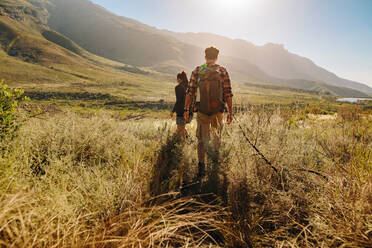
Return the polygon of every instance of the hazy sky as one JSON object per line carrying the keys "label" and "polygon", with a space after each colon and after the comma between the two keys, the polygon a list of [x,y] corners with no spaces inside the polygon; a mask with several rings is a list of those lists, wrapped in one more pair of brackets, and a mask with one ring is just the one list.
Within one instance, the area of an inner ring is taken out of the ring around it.
{"label": "hazy sky", "polygon": [[208,32],[222,35],[232,38],[242,38],[259,46],[269,42],[283,44],[289,51],[311,59],[317,64],[344,78],[350,79],[368,84],[372,87],[372,0],[91,0],[117,14],[135,19],[151,26],[178,32]]}

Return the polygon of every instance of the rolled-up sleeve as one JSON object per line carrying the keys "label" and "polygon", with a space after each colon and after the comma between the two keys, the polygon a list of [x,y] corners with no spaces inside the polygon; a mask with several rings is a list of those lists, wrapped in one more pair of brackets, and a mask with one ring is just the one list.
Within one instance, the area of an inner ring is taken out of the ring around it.
{"label": "rolled-up sleeve", "polygon": [[191,96],[192,97],[196,97],[197,93],[197,85],[199,69],[197,67],[192,73],[190,78],[188,90],[187,88],[187,94]]}

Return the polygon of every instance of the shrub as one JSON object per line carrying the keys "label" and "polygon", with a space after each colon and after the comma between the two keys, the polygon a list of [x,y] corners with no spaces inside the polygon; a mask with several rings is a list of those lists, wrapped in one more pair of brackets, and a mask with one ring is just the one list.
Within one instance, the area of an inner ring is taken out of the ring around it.
{"label": "shrub", "polygon": [[14,138],[16,134],[18,129],[20,128],[21,124],[18,117],[18,107],[19,103],[27,99],[23,95],[24,91],[21,89],[13,89],[8,87],[4,82],[5,81],[0,81],[0,137],[2,140],[7,138],[12,139]]}

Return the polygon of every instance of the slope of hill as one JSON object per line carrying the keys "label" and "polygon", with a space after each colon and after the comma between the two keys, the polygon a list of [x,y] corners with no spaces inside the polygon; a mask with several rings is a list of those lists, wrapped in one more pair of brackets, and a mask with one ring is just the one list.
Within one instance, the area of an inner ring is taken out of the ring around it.
{"label": "slope of hill", "polygon": [[149,27],[145,25],[127,18],[119,17],[92,3],[86,0],[62,0],[53,0],[54,6],[49,7],[50,16],[48,21],[48,25],[55,30],[63,34],[73,40],[88,51],[101,56],[125,63],[140,66],[151,66],[162,63],[166,61],[176,61],[180,63],[179,65],[189,65],[190,61],[186,55],[189,54],[197,54],[197,48],[193,46],[185,44],[156,33]]}
{"label": "slope of hill", "polygon": [[222,36],[206,33],[178,33],[166,31],[162,32],[186,43],[202,47],[212,44],[222,49],[226,55],[245,59],[256,65],[262,70],[271,75],[278,78],[289,79],[300,78],[312,81],[321,81],[339,87],[345,87],[368,93],[372,93],[372,89],[366,85],[356,82],[340,78],[334,74],[318,66],[308,59],[289,52],[285,49],[283,45],[271,44],[267,44],[263,46],[256,46],[246,41],[238,39],[234,40]]}
{"label": "slope of hill", "polygon": [[282,80],[282,84],[286,86],[305,90],[317,92],[321,94],[327,95],[338,96],[348,95],[350,97],[368,97],[368,95],[361,92],[360,91],[348,88],[340,87],[323,83],[324,82],[311,81],[303,79],[288,79],[286,80]]}
{"label": "slope of hill", "polygon": [[[27,1],[23,0],[6,1],[0,2],[0,79],[5,79],[6,83],[12,86],[21,87],[29,91],[59,91],[79,92],[83,91],[100,92],[104,86],[106,92],[118,95],[126,95],[131,94],[134,98],[137,94],[146,95],[151,94],[144,90],[161,85],[167,85],[166,90],[170,85],[158,78],[157,74],[152,74],[148,71],[118,62],[97,56],[86,51],[70,39],[47,26],[47,18],[49,14],[46,7],[51,7],[51,2],[38,0]],[[159,98],[166,94],[164,90],[159,90]]]}

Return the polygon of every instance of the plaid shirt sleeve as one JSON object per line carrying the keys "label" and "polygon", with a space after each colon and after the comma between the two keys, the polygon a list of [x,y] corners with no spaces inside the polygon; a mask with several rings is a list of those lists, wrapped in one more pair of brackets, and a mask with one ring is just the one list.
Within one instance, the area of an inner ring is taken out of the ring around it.
{"label": "plaid shirt sleeve", "polygon": [[199,73],[200,68],[198,67],[192,72],[191,77],[189,83],[189,88],[188,86],[187,94],[191,96],[193,98],[197,96],[197,85],[198,81]]}
{"label": "plaid shirt sleeve", "polygon": [[228,73],[226,69],[227,68],[221,67],[221,75],[223,83],[223,98],[226,103],[227,101],[227,99],[233,97],[232,89],[231,85],[231,81]]}

